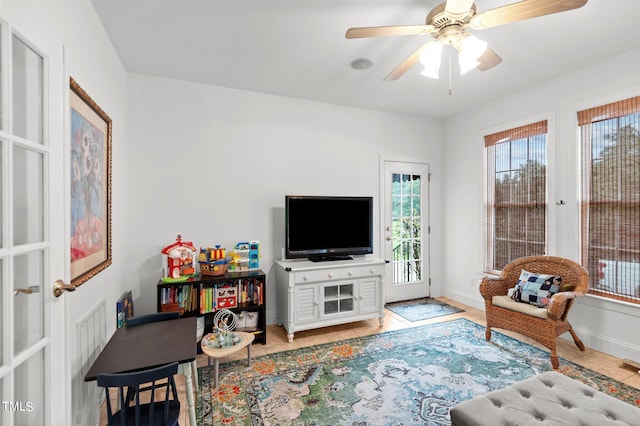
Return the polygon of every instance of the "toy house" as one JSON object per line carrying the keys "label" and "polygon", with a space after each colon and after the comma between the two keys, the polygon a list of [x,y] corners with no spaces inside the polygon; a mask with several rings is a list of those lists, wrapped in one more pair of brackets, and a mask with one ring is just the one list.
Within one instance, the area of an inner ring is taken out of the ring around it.
{"label": "toy house", "polygon": [[196,249],[192,243],[193,242],[183,242],[181,235],[178,235],[175,243],[165,247],[162,251],[166,268],[166,274],[164,274],[163,281],[180,280],[185,280],[189,277],[195,275],[195,263]]}

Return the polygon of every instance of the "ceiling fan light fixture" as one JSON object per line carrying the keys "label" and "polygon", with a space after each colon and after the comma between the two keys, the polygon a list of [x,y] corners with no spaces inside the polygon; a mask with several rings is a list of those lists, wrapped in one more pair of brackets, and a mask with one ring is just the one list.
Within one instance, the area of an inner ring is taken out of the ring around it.
{"label": "ceiling fan light fixture", "polygon": [[433,64],[427,65],[420,74],[427,77],[435,79],[439,79],[439,71],[440,65],[439,63],[435,63]]}
{"label": "ceiling fan light fixture", "polygon": [[441,57],[443,46],[440,42],[435,41],[430,43],[424,48],[420,54],[420,61],[425,68],[421,73],[421,75],[432,78],[437,79],[439,78],[439,70],[441,61]]}
{"label": "ceiling fan light fixture", "polygon": [[477,38],[475,35],[469,34],[460,40],[460,55],[465,54],[464,55],[474,59],[474,60],[480,57],[486,50],[488,46],[486,42]]}
{"label": "ceiling fan light fixture", "polygon": [[463,53],[465,52],[460,52],[458,55],[459,64],[460,68],[460,74],[463,75],[474,68],[481,64],[476,58],[475,58],[470,55]]}

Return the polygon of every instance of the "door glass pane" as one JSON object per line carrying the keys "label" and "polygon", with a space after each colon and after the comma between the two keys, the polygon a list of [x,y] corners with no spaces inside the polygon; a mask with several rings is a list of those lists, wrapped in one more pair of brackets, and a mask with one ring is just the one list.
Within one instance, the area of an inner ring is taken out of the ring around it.
{"label": "door glass pane", "polygon": [[[4,77],[2,72],[3,68],[3,61],[4,53],[2,49],[3,47],[3,30],[2,32],[3,27],[0,22],[0,99],[4,99],[5,93],[4,95],[3,89],[4,85],[2,84]],[[3,104],[4,103],[0,102],[0,130],[5,130],[4,121],[4,115]],[[0,414],[0,426],[2,417]]]}
{"label": "door glass pane", "polygon": [[[4,286],[4,259],[0,259],[0,302],[1,308],[0,310],[4,310],[5,299],[4,298],[5,296],[3,292]],[[1,367],[4,363],[3,355],[4,351],[4,346],[3,344],[5,336],[5,329],[3,321],[3,315],[0,315],[0,332],[3,334],[0,334],[0,365]],[[0,385],[0,394],[3,388]],[[2,417],[0,412],[0,422]]]}
{"label": "door glass pane", "polygon": [[18,367],[15,371],[15,382],[14,413],[15,419],[14,424],[17,426],[44,425],[44,388],[42,379],[45,373],[44,366],[44,349],[41,349]]}
{"label": "door glass pane", "polygon": [[422,281],[422,256],[421,245],[422,241],[421,194],[421,175],[393,173],[392,178],[392,228],[393,272],[392,282],[395,284]]}
{"label": "door glass pane", "polygon": [[41,242],[44,237],[43,170],[44,159],[43,154],[31,151],[18,147],[14,147],[13,154],[13,181],[14,245]]}
{"label": "door glass pane", "polygon": [[13,95],[13,134],[32,141],[43,144],[43,58],[14,35],[12,39],[13,79],[12,83]]}
{"label": "door glass pane", "polygon": [[3,248],[5,246],[4,237],[4,218],[3,214],[4,208],[4,197],[5,195],[3,191],[3,175],[2,170],[5,170],[4,160],[5,160],[2,154],[4,147],[5,142],[0,139],[0,248]]}
{"label": "door glass pane", "polygon": [[14,325],[16,329],[14,333],[14,350],[16,354],[39,341],[43,336],[43,294],[42,290],[43,284],[44,252],[40,251],[19,255],[14,258]]}
{"label": "door glass pane", "polygon": [[[4,396],[3,392],[4,386],[4,379],[2,378],[0,378],[0,401],[5,401],[6,399]],[[4,425],[4,421],[3,419],[4,415],[5,415],[3,411],[0,411],[0,426],[2,426]]]}

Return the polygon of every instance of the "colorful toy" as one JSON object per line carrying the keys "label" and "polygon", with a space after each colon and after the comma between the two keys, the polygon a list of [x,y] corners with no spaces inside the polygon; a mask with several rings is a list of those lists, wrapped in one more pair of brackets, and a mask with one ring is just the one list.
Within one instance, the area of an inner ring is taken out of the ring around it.
{"label": "colorful toy", "polygon": [[216,245],[215,248],[201,248],[198,256],[198,260],[201,274],[215,276],[224,274],[225,273],[228,261],[226,257],[225,258],[226,249],[219,246],[221,245]]}
{"label": "colorful toy", "polygon": [[241,242],[237,243],[234,249],[230,254],[231,259],[227,268],[231,271],[242,271],[259,269],[260,247],[259,241],[252,240],[248,242]]}
{"label": "colorful toy", "polygon": [[192,242],[183,242],[180,233],[176,238],[176,242],[162,249],[166,271],[163,267],[163,282],[177,282],[186,281],[188,278],[196,275],[195,268],[195,252],[197,251]]}

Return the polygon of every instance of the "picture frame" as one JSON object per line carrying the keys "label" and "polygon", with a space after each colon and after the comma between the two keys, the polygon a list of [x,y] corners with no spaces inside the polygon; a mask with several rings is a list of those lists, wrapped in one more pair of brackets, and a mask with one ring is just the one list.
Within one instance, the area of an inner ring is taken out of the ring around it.
{"label": "picture frame", "polygon": [[112,174],[112,120],[74,79],[70,77],[70,165],[71,169],[70,182],[71,189],[70,230],[70,257],[71,285],[79,286],[112,264],[111,208],[112,196],[111,190]]}

